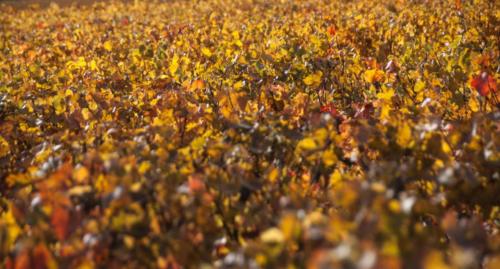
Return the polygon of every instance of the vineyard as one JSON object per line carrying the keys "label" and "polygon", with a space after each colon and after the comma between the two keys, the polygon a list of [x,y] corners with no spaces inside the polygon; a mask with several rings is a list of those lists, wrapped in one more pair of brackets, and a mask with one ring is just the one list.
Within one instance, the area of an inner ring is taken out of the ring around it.
{"label": "vineyard", "polygon": [[500,2],[492,0],[351,0],[231,0],[113,1],[81,5],[15,7],[0,3],[0,268],[12,269],[103,268],[229,268],[500,269],[500,93]]}

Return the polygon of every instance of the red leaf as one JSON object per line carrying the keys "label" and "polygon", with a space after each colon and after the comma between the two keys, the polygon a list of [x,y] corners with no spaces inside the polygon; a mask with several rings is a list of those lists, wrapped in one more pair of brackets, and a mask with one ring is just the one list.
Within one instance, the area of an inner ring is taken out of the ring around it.
{"label": "red leaf", "polygon": [[328,32],[331,36],[335,36],[336,32],[336,30],[335,26],[329,26],[327,30]]}
{"label": "red leaf", "polygon": [[340,123],[344,121],[346,119],[344,115],[336,109],[334,104],[333,103],[329,103],[329,104],[321,106],[320,108],[320,112],[323,113],[328,113],[335,119]]}
{"label": "red leaf", "polygon": [[33,255],[34,269],[47,269],[48,267],[49,262],[51,259],[51,255],[46,246],[42,244],[38,244],[33,251]]}
{"label": "red leaf", "polygon": [[68,228],[70,217],[70,215],[68,211],[64,208],[60,206],[56,206],[53,211],[52,214],[51,219],[51,223],[53,226],[54,231],[58,239],[62,241],[62,240],[66,239],[67,233],[68,235]]}
{"label": "red leaf", "polygon": [[13,260],[9,259],[11,258],[9,257],[8,256],[5,263],[6,269],[12,269],[14,268],[14,264]]}
{"label": "red leaf", "polygon": [[475,76],[472,78],[470,83],[471,87],[477,90],[481,96],[486,96],[491,92],[496,92],[497,88],[496,82],[495,78],[485,72],[482,72],[479,76]]}
{"label": "red leaf", "polygon": [[121,23],[124,27],[125,26],[129,25],[130,22],[128,18],[126,17],[125,17],[121,19]]}
{"label": "red leaf", "polygon": [[335,107],[333,103],[329,103],[329,104],[321,106],[320,108],[320,112],[325,113],[329,113],[333,116],[337,116],[338,114],[338,112]]}

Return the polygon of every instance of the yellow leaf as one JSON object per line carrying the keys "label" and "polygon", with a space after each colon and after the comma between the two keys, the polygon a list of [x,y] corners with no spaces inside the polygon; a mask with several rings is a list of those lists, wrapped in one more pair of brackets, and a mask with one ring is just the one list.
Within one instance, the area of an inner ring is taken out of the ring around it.
{"label": "yellow leaf", "polygon": [[13,247],[13,245],[18,236],[20,235],[22,230],[21,230],[19,226],[18,226],[13,213],[12,207],[9,202],[7,210],[2,213],[0,213],[0,227],[3,227],[7,229],[7,232],[2,239],[6,240],[1,242],[6,244],[4,245],[8,247]]}
{"label": "yellow leaf", "polygon": [[452,150],[447,142],[443,140],[441,144],[442,151],[446,154],[451,154],[452,152]]}
{"label": "yellow leaf", "polygon": [[380,119],[385,120],[389,120],[390,116],[389,114],[391,110],[389,105],[387,104],[383,104],[380,109]]}
{"label": "yellow leaf", "polygon": [[205,138],[203,137],[198,137],[194,139],[193,139],[190,145],[191,145],[191,148],[195,150],[198,150],[203,148],[205,144]]}
{"label": "yellow leaf", "polygon": [[222,106],[220,109],[221,114],[226,118],[230,118],[229,119],[233,117],[234,116],[233,112],[230,108],[229,106]]}
{"label": "yellow leaf", "polygon": [[128,227],[130,227],[139,221],[141,219],[132,214],[128,214],[122,211],[114,217],[111,221],[111,226],[113,229],[120,230],[125,229]]}
{"label": "yellow leaf", "polygon": [[79,196],[81,195],[89,192],[92,191],[92,187],[88,185],[83,185],[85,186],[76,186],[70,189],[68,192],[69,195]]}
{"label": "yellow leaf", "polygon": [[10,153],[10,148],[9,144],[4,138],[0,136],[0,157],[3,157]]}
{"label": "yellow leaf", "polygon": [[404,123],[398,128],[397,133],[397,138],[396,140],[399,145],[404,148],[405,148],[409,147],[412,140],[411,133],[411,129],[409,125],[405,123]]}
{"label": "yellow leaf", "polygon": [[324,214],[319,211],[313,211],[306,216],[303,221],[303,225],[306,227],[310,227],[324,224],[327,220],[327,219]]}
{"label": "yellow leaf", "polygon": [[199,123],[197,122],[191,122],[187,124],[186,129],[185,131],[188,132],[198,127],[199,127]]}
{"label": "yellow leaf", "polygon": [[80,68],[84,68],[88,65],[87,64],[84,57],[79,57],[77,62],[76,63],[76,67]]}
{"label": "yellow leaf", "polygon": [[89,101],[88,104],[89,104],[89,108],[91,111],[95,111],[99,108],[98,107],[97,103],[93,101]]}
{"label": "yellow leaf", "polygon": [[262,233],[260,237],[260,238],[262,242],[271,244],[276,243],[283,243],[285,239],[285,237],[283,233],[277,228],[270,228]]}
{"label": "yellow leaf", "polygon": [[130,54],[132,58],[132,60],[134,64],[138,64],[141,60],[141,53],[139,49],[133,49]]}
{"label": "yellow leaf", "polygon": [[318,128],[314,133],[314,139],[322,146],[323,146],[325,142],[328,137],[329,133],[327,129],[323,128]]}
{"label": "yellow leaf", "polygon": [[64,99],[62,96],[58,95],[57,95],[52,99],[52,103],[55,109],[56,114],[59,115],[65,112],[66,110]]}
{"label": "yellow leaf", "polygon": [[383,81],[385,77],[385,73],[381,70],[377,69],[370,69],[365,72],[364,77],[365,81],[370,83],[381,82]]}
{"label": "yellow leaf", "polygon": [[399,213],[401,211],[401,207],[399,201],[395,199],[391,199],[388,205],[388,206],[391,211],[395,213]]}
{"label": "yellow leaf", "polygon": [[206,56],[207,57],[208,57],[212,56],[212,52],[207,48],[205,47],[201,49],[202,54]]}
{"label": "yellow leaf", "polygon": [[132,184],[129,189],[132,192],[136,192],[140,191],[143,185],[142,182],[137,182],[133,184]]}
{"label": "yellow leaf", "polygon": [[324,152],[322,158],[323,159],[323,163],[328,167],[334,165],[337,161],[337,157],[333,151],[332,150],[328,150]]}
{"label": "yellow leaf", "polygon": [[317,148],[317,144],[314,139],[310,138],[304,138],[298,143],[297,148],[305,150],[312,150]]}
{"label": "yellow leaf", "polygon": [[104,42],[103,46],[106,51],[110,52],[112,49],[112,44],[109,40],[105,42]]}
{"label": "yellow leaf", "polygon": [[141,162],[138,168],[138,170],[139,174],[143,175],[144,174],[148,171],[149,171],[150,167],[151,167],[151,163],[148,161],[144,161],[142,162]]}
{"label": "yellow leaf", "polygon": [[169,67],[169,71],[172,76],[174,76],[176,73],[179,67],[179,57],[176,53],[173,58],[171,63]]}
{"label": "yellow leaf", "polygon": [[424,268],[441,269],[448,269],[452,267],[445,263],[446,262],[443,254],[436,250],[437,251],[433,251],[426,256],[424,260]]}
{"label": "yellow leaf", "polygon": [[245,84],[245,82],[243,81],[237,81],[237,82],[233,84],[233,88],[236,90],[240,90]]}
{"label": "yellow leaf", "polygon": [[417,93],[421,92],[425,87],[426,86],[425,82],[424,82],[420,80],[418,80],[414,86],[414,91]]}
{"label": "yellow leaf", "polygon": [[110,185],[108,180],[102,174],[100,175],[99,175],[95,184],[96,189],[101,192],[106,192],[110,191]]}
{"label": "yellow leaf", "polygon": [[88,108],[83,108],[81,112],[84,119],[84,120],[88,120],[89,119],[91,114],[90,113]]}
{"label": "yellow leaf", "polygon": [[377,98],[384,100],[391,100],[391,99],[394,95],[395,94],[394,90],[390,88],[386,88],[385,90],[377,94]]}
{"label": "yellow leaf", "polygon": [[89,177],[89,173],[86,167],[82,166],[73,171],[73,177],[76,181],[80,183],[84,181]]}
{"label": "yellow leaf", "polygon": [[96,71],[98,69],[97,64],[95,60],[93,60],[89,63],[89,67],[92,71]]}
{"label": "yellow leaf", "polygon": [[475,96],[473,95],[472,95],[468,102],[468,106],[472,112],[475,112],[479,111],[480,106],[479,102]]}
{"label": "yellow leaf", "polygon": [[301,228],[301,224],[300,222],[294,214],[286,214],[286,215],[282,217],[280,224],[280,228],[286,240],[291,240],[300,236]]}
{"label": "yellow leaf", "polygon": [[127,248],[132,249],[134,247],[135,241],[134,237],[133,237],[129,235],[125,235],[123,238],[124,243]]}
{"label": "yellow leaf", "polygon": [[[382,254],[389,256],[395,256],[399,255],[399,247],[397,243],[397,240],[393,239],[388,239],[383,245],[381,251]],[[426,268],[433,268],[431,267],[423,267]]]}
{"label": "yellow leaf", "polygon": [[273,183],[278,179],[279,175],[279,169],[277,168],[273,168],[269,174],[268,177],[269,181]]}
{"label": "yellow leaf", "polygon": [[306,85],[311,86],[318,86],[321,82],[321,81],[323,74],[321,71],[318,71],[313,74],[311,74],[304,78],[303,81]]}
{"label": "yellow leaf", "polygon": [[334,186],[338,185],[342,180],[342,176],[340,172],[336,169],[330,176],[330,183]]}
{"label": "yellow leaf", "polygon": [[236,40],[239,40],[240,38],[239,32],[238,31],[234,31],[231,33],[232,37]]}

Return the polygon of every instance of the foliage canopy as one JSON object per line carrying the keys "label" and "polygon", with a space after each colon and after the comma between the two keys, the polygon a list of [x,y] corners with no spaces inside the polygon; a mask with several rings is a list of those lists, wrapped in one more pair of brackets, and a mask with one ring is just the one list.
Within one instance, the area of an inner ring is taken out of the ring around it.
{"label": "foliage canopy", "polygon": [[212,268],[331,268],[500,268],[500,180],[498,78],[500,17],[498,0],[443,1],[211,0],[121,3],[97,3],[92,6],[18,10],[2,5],[0,20],[0,268]]}

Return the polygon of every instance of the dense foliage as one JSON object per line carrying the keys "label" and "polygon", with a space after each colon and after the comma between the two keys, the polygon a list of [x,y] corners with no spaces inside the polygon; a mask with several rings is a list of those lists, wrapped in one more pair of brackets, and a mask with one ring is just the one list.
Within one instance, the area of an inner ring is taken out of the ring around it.
{"label": "dense foliage", "polygon": [[0,267],[7,268],[308,268],[500,268],[500,116],[497,83],[499,76],[499,2],[482,0],[433,1],[209,0],[95,4],[91,6],[16,10],[3,5],[0,18]]}

